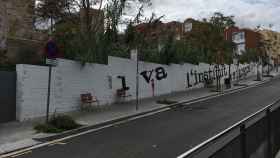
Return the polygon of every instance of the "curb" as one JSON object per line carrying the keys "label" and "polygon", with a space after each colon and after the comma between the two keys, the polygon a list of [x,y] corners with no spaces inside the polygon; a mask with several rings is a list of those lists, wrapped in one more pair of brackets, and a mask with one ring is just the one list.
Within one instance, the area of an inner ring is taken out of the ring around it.
{"label": "curb", "polygon": [[[20,150],[23,149],[38,145],[38,144],[42,143],[32,139],[25,139],[14,143],[8,144],[4,144],[1,146],[0,147],[0,153],[5,154],[10,153],[14,151],[15,151],[15,147],[16,148],[17,148],[16,150]],[[1,155],[0,157],[1,158]]]}
{"label": "curb", "polygon": [[261,85],[271,81],[272,80],[279,77],[273,77],[275,78],[270,78],[266,80],[256,84],[248,85],[241,85],[241,87],[233,89],[226,90],[222,92],[208,95],[193,99],[185,101],[180,101],[180,102],[169,105],[148,111],[128,116],[122,117],[109,121],[104,122],[99,124],[84,126],[81,127],[73,130],[63,132],[63,133],[58,134],[41,138],[33,138],[33,140],[40,142],[42,142],[34,145],[31,145],[13,150],[8,152],[0,153],[0,158],[4,155],[11,154],[16,151],[21,150],[22,150],[34,147],[38,145],[44,144],[48,142],[54,141],[66,137],[84,132],[91,130],[100,128],[114,124],[123,122],[124,121],[143,116],[150,114],[162,112],[163,110],[167,110],[172,109],[184,107],[194,103],[201,102],[210,99],[234,93]]}

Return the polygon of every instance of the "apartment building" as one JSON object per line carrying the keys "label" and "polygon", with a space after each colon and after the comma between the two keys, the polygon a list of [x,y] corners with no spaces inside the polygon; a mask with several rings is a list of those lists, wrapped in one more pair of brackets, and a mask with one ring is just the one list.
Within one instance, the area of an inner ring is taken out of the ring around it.
{"label": "apartment building", "polygon": [[242,53],[247,51],[249,49],[257,49],[257,51],[260,47],[260,43],[261,37],[259,33],[254,31],[255,30],[247,29],[241,29],[237,27],[229,27],[231,28],[227,28],[224,33],[225,39],[231,41],[235,44],[235,50],[236,54],[241,55],[242,55]]}

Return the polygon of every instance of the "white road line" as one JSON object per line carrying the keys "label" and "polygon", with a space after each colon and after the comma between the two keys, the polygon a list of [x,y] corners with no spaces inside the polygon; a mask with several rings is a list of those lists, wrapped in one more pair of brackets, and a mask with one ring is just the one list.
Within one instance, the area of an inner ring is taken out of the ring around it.
{"label": "white road line", "polygon": [[[114,127],[114,126],[126,123],[140,118],[146,117],[162,112],[169,110],[171,108],[168,108],[155,112],[140,116],[123,121],[122,121],[112,124],[95,129],[90,130],[76,134],[59,139],[44,143],[28,148],[22,150],[7,154],[1,155],[0,158],[4,158],[11,157],[15,155],[29,151],[40,148],[47,146],[50,146],[58,144],[62,144],[62,143],[61,142],[66,140],[74,138],[80,136],[90,133],[96,132],[110,127]],[[66,144],[64,143],[63,143],[64,146]]]}
{"label": "white road line", "polygon": [[237,89],[227,92],[225,92],[221,94],[219,94],[212,96],[197,100],[198,101],[189,102],[185,103],[183,102],[180,104],[189,105],[196,103],[201,102],[212,99],[227,95],[239,92],[252,88],[257,87],[268,82],[270,80],[266,81],[265,81],[261,83],[247,87],[242,87],[244,88]]}
{"label": "white road line", "polygon": [[277,100],[263,108],[254,113],[238,122],[221,132],[205,141],[191,149],[184,153],[178,156],[177,158],[185,158],[185,157],[190,155],[192,153],[196,151],[200,148],[206,145],[212,141],[228,132],[238,125],[259,113],[262,111],[263,111],[269,107],[270,107],[279,101],[280,100]]}
{"label": "white road line", "polygon": [[32,151],[28,151],[24,152],[11,156],[13,158],[20,156],[25,155],[32,153]]}

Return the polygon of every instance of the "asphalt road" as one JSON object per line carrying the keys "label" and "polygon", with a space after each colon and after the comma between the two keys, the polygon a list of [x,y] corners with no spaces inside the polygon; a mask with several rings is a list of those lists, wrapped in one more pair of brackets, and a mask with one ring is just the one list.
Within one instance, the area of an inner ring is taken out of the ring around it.
{"label": "asphalt road", "polygon": [[192,104],[190,108],[185,108],[175,109],[148,117],[136,120],[96,132],[88,134],[68,140],[65,145],[55,145],[37,149],[28,154],[21,156],[23,158],[174,158],[179,155],[190,149],[196,145],[222,131],[247,116],[257,111],[280,97],[280,78],[260,86],[236,93],[209,100],[199,103]]}

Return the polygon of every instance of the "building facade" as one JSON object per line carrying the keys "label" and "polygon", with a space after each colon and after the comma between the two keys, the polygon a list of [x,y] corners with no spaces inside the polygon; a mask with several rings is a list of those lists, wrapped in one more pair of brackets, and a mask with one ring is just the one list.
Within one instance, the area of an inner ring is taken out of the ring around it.
{"label": "building facade", "polygon": [[6,8],[4,2],[2,1],[0,1],[0,50],[4,50],[6,49],[7,33],[8,33],[7,18]]}
{"label": "building facade", "polygon": [[279,60],[280,54],[280,33],[278,32],[273,31],[269,30],[261,30],[257,31],[261,34],[261,42],[263,45],[264,50],[270,58],[271,58],[275,60]]}
{"label": "building facade", "polygon": [[183,27],[182,23],[174,21],[166,23],[164,23],[160,21],[157,21],[153,23],[142,23],[138,25],[135,27],[137,32],[141,33],[145,38],[154,40],[159,39],[167,38],[168,35],[172,35],[176,40],[180,40],[182,36],[183,32]]}
{"label": "building facade", "polygon": [[230,41],[234,43],[235,45],[235,53],[239,55],[242,55],[244,51],[245,52],[250,49],[253,49],[258,50],[260,47],[260,41],[261,37],[259,33],[249,29],[241,29],[237,27],[229,27],[231,28],[227,28],[224,33],[225,39]]}
{"label": "building facade", "polygon": [[35,31],[34,20],[34,14],[35,0],[1,0],[0,3],[0,47],[6,52],[5,55],[8,61],[13,63],[17,63],[21,57],[26,55],[25,53],[29,52],[33,52],[34,58],[39,58],[41,49],[43,45],[43,41],[46,40],[46,35],[39,32]]}
{"label": "building facade", "polygon": [[159,53],[164,47],[163,43],[171,37],[176,40],[181,40],[183,36],[183,24],[179,22],[175,21],[164,23],[160,21],[157,21],[153,23],[142,23],[138,25],[135,27],[136,31],[142,35],[147,41],[153,41],[153,44],[157,44],[155,45],[157,46]]}
{"label": "building facade", "polygon": [[4,0],[4,4],[7,16],[8,26],[8,37],[11,38],[20,38],[31,39],[35,39],[34,32],[34,14],[35,0]]}

